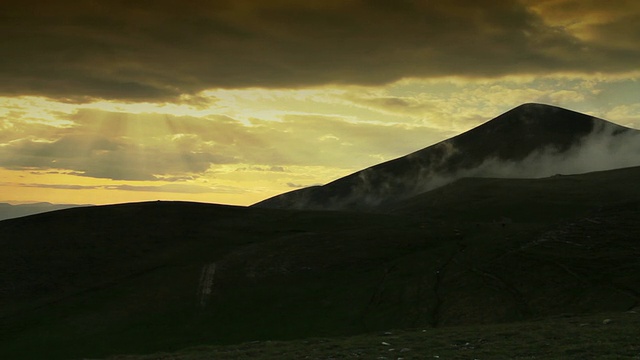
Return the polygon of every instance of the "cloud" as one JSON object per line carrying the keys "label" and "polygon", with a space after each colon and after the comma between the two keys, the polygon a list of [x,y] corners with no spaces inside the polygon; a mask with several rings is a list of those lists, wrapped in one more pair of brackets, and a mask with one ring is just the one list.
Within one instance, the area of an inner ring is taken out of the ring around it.
{"label": "cloud", "polygon": [[356,105],[389,114],[397,115],[422,116],[426,114],[437,110],[437,101],[431,95],[422,93],[417,95],[411,94],[402,96],[392,95],[385,91],[360,91],[346,93],[342,98]]}
{"label": "cloud", "polygon": [[287,182],[286,186],[290,188],[294,188],[298,189],[301,188],[305,188],[313,186],[320,186],[323,184],[316,184],[308,185],[300,184],[289,182]]}
{"label": "cloud", "polygon": [[[640,166],[640,133],[634,130],[626,129],[608,122],[597,122],[591,132],[567,149],[560,149],[553,147],[545,147],[532,152],[523,159],[516,161],[507,161],[494,157],[488,158],[476,166],[460,170],[453,174],[439,175],[424,181],[428,190],[463,177],[537,178],[547,177],[559,174],[576,174],[636,166]],[[457,149],[452,149],[446,153],[451,153]]]}
{"label": "cloud", "polygon": [[468,130],[493,117],[523,103],[534,102],[552,104],[616,121],[624,120],[627,125],[632,114],[621,116],[619,112],[610,112],[615,106],[628,106],[638,100],[632,96],[637,93],[638,75],[629,75],[625,78],[575,75],[536,76],[513,76],[496,79],[485,79],[467,80],[458,78],[426,79],[409,79],[382,87],[350,87],[342,93],[333,95],[344,104],[348,104],[359,111],[358,115],[362,118],[373,118],[390,124],[399,123],[428,126],[457,133]]}
{"label": "cloud", "polygon": [[383,84],[409,77],[439,77],[453,75],[467,77],[492,77],[513,74],[536,74],[566,72],[623,72],[637,69],[639,12],[637,2],[614,3],[623,10],[615,12],[608,2],[567,0],[541,2],[509,0],[482,2],[466,0],[444,1],[410,1],[348,0],[272,1],[250,0],[191,1],[177,5],[172,1],[139,2],[117,1],[69,1],[50,3],[33,0],[6,0],[0,6],[4,39],[0,46],[0,53],[11,54],[0,62],[0,95],[36,94],[78,103],[93,98],[160,101],[170,99],[197,106],[208,106],[207,100],[195,95],[208,88],[299,87],[327,84]]}
{"label": "cloud", "polygon": [[234,171],[241,172],[253,171],[258,172],[286,172],[285,168],[281,166],[272,166],[268,167],[256,166],[252,166],[250,167],[246,167],[236,168],[236,170]]}
{"label": "cloud", "polygon": [[617,106],[611,109],[607,113],[607,117],[610,118],[618,119],[621,125],[632,127],[636,128],[636,129],[640,128],[640,104],[632,104],[628,105],[623,105]]}
{"label": "cloud", "polygon": [[605,2],[594,0],[525,0],[524,2],[547,23],[552,26],[561,27],[578,38],[590,43],[611,49],[635,48],[639,29],[638,20],[640,20],[640,5],[637,1],[629,0],[621,0],[614,2]]}
{"label": "cloud", "polygon": [[[68,118],[74,121],[75,126],[60,128],[42,125],[37,128],[42,129],[36,132],[39,136],[27,135],[19,127],[30,129],[33,125],[17,123],[15,132],[2,134],[6,137],[0,145],[0,166],[10,169],[62,169],[71,171],[82,176],[120,180],[163,180],[174,177],[183,177],[191,173],[203,173],[213,164],[224,164],[234,162],[234,158],[218,150],[215,144],[211,144],[198,138],[192,144],[193,136],[197,137],[197,127],[187,134],[170,134],[178,128],[187,131],[194,121],[181,121],[173,117],[168,120],[164,116],[158,115],[150,118],[97,111],[79,111]],[[209,133],[215,133],[216,127],[211,125]],[[203,121],[195,121],[199,126],[204,126]]]}
{"label": "cloud", "polygon": [[[29,183],[25,183],[21,184],[17,184],[21,187],[34,188],[57,189],[68,190],[94,190],[104,188],[101,186],[82,185],[64,184],[51,184]],[[8,183],[1,183],[4,185],[17,185]]]}
{"label": "cloud", "polygon": [[569,175],[631,167],[640,166],[640,134],[636,131],[621,131],[620,127],[604,122],[594,127],[592,132],[582,138],[570,148],[563,151],[554,147],[547,147],[534,151],[520,161],[507,161],[495,157],[487,158],[480,164],[471,168],[461,169],[455,173],[430,175],[423,180],[423,186],[419,191],[427,191],[466,177],[515,178],[542,178],[560,175]]}
{"label": "cloud", "polygon": [[115,190],[151,192],[182,193],[187,194],[221,193],[237,193],[241,192],[239,189],[230,187],[216,186],[215,188],[188,184],[166,184],[168,185],[150,186],[128,185],[113,185],[103,187],[109,190]]}
{"label": "cloud", "polygon": [[9,185],[14,186],[18,185],[22,187],[31,188],[37,188],[63,190],[122,190],[122,191],[171,193],[194,194],[217,193],[239,193],[243,191],[236,188],[225,186],[220,186],[210,187],[188,184],[169,184],[153,186],[139,185],[85,185],[63,184],[22,183],[21,184],[5,183],[0,183],[3,186]]}
{"label": "cloud", "polygon": [[26,135],[21,127],[32,129],[33,125],[16,122],[14,131],[6,134],[0,144],[0,166],[8,169],[48,171],[53,170],[79,176],[120,180],[180,181],[204,176],[210,168],[220,165],[238,164],[235,170],[284,174],[290,166],[320,166],[347,169],[356,169],[401,155],[442,139],[446,135],[429,127],[359,122],[354,123],[337,116],[303,115],[284,115],[280,121],[254,119],[249,125],[225,116],[212,115],[203,117],[179,116],[160,114],[130,114],[88,109],[81,109],[62,118],[71,122],[73,126],[58,127],[39,124],[35,135]]}
{"label": "cloud", "polygon": [[[437,130],[429,126],[357,122],[351,122],[336,116],[306,115],[284,115],[281,122],[257,122],[258,127],[250,130],[259,137],[268,140],[274,150],[269,163],[288,165],[334,166],[355,169],[372,165],[378,162],[400,156],[424,146],[429,145],[445,137],[450,132]],[[262,161],[263,153],[251,155],[260,155],[257,161]]]}
{"label": "cloud", "polygon": [[203,172],[213,163],[224,163],[230,161],[226,156],[194,151],[169,150],[155,146],[146,146],[123,142],[119,143],[103,138],[97,134],[88,135],[67,135],[52,142],[38,141],[31,139],[23,139],[12,142],[0,148],[0,166],[10,169],[49,169],[54,168],[71,170],[83,176],[99,178],[108,178],[116,180],[157,180],[156,174],[187,173],[194,173]]}

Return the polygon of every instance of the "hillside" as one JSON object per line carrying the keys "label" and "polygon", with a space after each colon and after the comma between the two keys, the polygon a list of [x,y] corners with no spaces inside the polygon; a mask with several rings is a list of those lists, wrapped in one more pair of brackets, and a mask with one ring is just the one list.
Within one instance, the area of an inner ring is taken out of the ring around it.
{"label": "hillside", "polygon": [[463,220],[470,219],[486,221],[497,220],[491,216],[498,214],[517,222],[542,221],[556,221],[561,218],[568,212],[582,211],[587,212],[604,207],[608,204],[623,204],[640,198],[640,190],[636,182],[640,177],[640,167],[626,168],[572,175],[555,175],[547,178],[531,179],[485,178],[463,178],[441,187],[398,202],[389,210],[393,213],[410,215],[418,213],[431,218],[443,218]]}
{"label": "hillside", "polygon": [[592,314],[588,315],[565,315],[516,323],[467,326],[458,326],[436,329],[404,329],[364,334],[348,337],[324,338],[285,341],[256,341],[242,344],[193,347],[170,353],[161,353],[139,356],[132,355],[116,356],[108,360],[199,360],[222,359],[228,360],[253,359],[269,360],[302,359],[316,360],[337,359],[395,359],[412,360],[435,359],[570,359],[581,360],[588,359],[635,360],[640,357],[640,342],[636,341],[640,320],[638,311]]}
{"label": "hillside", "polygon": [[640,305],[640,243],[640,193],[634,185],[640,181],[640,167],[588,174],[535,179],[464,179],[397,204],[390,214],[329,211],[303,211],[234,207],[191,203],[155,202],[69,209],[0,222],[0,324],[0,359],[71,359],[104,357],[117,354],[154,353],[204,344],[234,344],[243,342],[351,335],[406,328],[433,328],[527,321],[563,314],[591,314],[628,311]]}
{"label": "hillside", "polygon": [[525,178],[550,176],[558,173],[570,174],[640,165],[640,132],[580,113],[552,106],[540,104],[524,104],[464,133],[408,155],[362,170],[324,185],[301,189],[276,196],[257,203],[254,207],[276,208],[384,211],[393,207],[394,203],[465,177],[490,177]]}

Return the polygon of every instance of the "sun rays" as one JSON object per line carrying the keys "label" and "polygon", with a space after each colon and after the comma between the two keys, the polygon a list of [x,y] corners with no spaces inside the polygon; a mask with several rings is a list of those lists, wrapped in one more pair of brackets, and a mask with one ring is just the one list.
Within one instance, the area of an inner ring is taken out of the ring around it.
{"label": "sun rays", "polygon": [[96,203],[162,199],[190,200],[247,205],[278,193],[302,187],[328,182],[349,173],[427,146],[477,125],[519,103],[530,101],[553,103],[631,126],[640,126],[640,107],[629,103],[629,95],[637,86],[638,74],[630,74],[630,78],[589,76],[527,77],[475,80],[459,78],[431,79],[407,79],[384,86],[327,86],[297,89],[209,89],[193,95],[155,102],[123,102],[100,100],[77,103],[34,97],[0,97],[0,184],[6,200]]}

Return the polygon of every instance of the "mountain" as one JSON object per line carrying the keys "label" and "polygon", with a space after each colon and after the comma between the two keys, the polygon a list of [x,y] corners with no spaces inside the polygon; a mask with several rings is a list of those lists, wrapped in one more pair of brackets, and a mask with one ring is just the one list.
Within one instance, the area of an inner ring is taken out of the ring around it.
{"label": "mountain", "polygon": [[235,344],[243,342],[342,336],[411,328],[455,329],[460,326],[517,322],[520,329],[539,326],[531,321],[569,314],[594,314],[629,311],[640,306],[640,244],[640,166],[585,174],[534,179],[509,179],[467,178],[399,202],[386,213],[287,210],[162,201],[69,209],[2,221],[0,231],[0,359],[93,359],[117,354],[165,352],[205,344]]}
{"label": "mountain", "polygon": [[83,206],[87,205],[61,204],[53,204],[45,202],[39,202],[41,203],[19,204],[15,205],[7,203],[0,203],[0,221],[2,220],[19,217],[31,215],[45,212],[59,210],[69,208]]}
{"label": "mountain", "polygon": [[383,211],[392,207],[394,203],[465,177],[542,177],[557,174],[580,173],[640,165],[640,131],[620,126],[598,118],[553,106],[538,104],[523,104],[467,132],[410,154],[357,172],[322,186],[316,186],[297,190],[276,196],[257,203],[254,207],[302,209],[347,210],[366,210]]}
{"label": "mountain", "polygon": [[[600,346],[583,349],[566,348],[563,358],[581,358],[638,351],[628,341],[637,321],[629,318],[640,306],[640,166],[623,167],[638,162],[638,132],[578,113],[544,105],[528,104],[517,108],[466,133],[398,159],[368,169],[326,185],[266,201],[287,208],[249,207],[162,201],[73,208],[0,221],[0,359],[93,359],[121,354],[150,354],[203,345],[255,344],[242,347],[254,357],[263,355],[256,342],[273,348],[271,340],[312,339],[387,332],[393,329],[452,330],[441,345],[465,358],[475,357],[457,350],[472,344],[463,333],[479,333],[477,326],[497,329],[488,341],[514,339],[513,332],[539,334],[541,347],[556,347],[558,329],[546,330],[557,319],[573,314],[581,317],[561,324],[570,333],[589,334]],[[612,336],[611,316],[625,312],[627,324]],[[236,346],[214,348],[221,358],[233,358]],[[432,357],[416,351],[402,357],[425,358]],[[487,345],[483,338],[472,343],[477,348]],[[337,211],[299,210],[294,207],[305,207]],[[597,329],[580,330],[593,324],[598,318]],[[607,331],[606,344],[597,334]],[[169,358],[162,353],[144,358]],[[616,169],[582,173],[589,169]]]}

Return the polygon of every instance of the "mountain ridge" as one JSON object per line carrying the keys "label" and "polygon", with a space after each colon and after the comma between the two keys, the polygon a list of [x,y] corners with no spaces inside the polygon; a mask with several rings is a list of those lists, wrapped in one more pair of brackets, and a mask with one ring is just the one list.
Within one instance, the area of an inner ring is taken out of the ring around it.
{"label": "mountain ridge", "polygon": [[[516,164],[530,162],[520,169],[512,169],[514,173],[525,174],[530,177],[548,176],[553,174],[550,170],[561,173],[576,173],[606,169],[588,165],[580,149],[590,150],[592,145],[616,147],[608,142],[634,137],[631,142],[637,156],[629,161],[623,161],[615,167],[640,165],[640,157],[635,150],[640,150],[640,132],[608,121],[555,106],[533,103],[527,103],[510,110],[466,132],[409,154],[356,172],[324,185],[294,190],[251,205],[256,207],[328,210],[359,210],[382,211],[396,202],[443,185],[461,177],[470,176],[506,176],[500,173],[505,164],[512,167]],[[565,155],[576,156],[581,163],[582,169],[570,164]],[[554,166],[541,166],[545,162],[555,161]],[[623,151],[616,155],[624,158]],[[601,167],[607,167],[603,160]]]}

